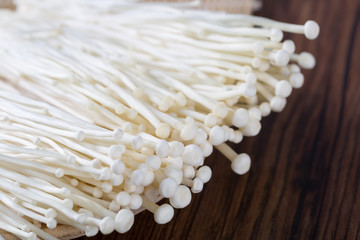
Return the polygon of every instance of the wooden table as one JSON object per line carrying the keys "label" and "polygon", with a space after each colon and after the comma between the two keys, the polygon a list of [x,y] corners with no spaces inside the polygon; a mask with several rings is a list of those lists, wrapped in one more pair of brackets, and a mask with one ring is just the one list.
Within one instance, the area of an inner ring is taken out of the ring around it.
{"label": "wooden table", "polygon": [[360,21],[360,2],[355,0],[291,0],[287,1],[273,0],[264,0],[264,5],[259,15],[294,23],[303,23],[308,19],[317,20],[321,27],[321,35],[316,41],[308,41],[302,36],[290,36],[296,43],[298,51],[305,50],[314,53],[318,62],[317,66],[314,70],[305,72],[306,84],[302,89],[296,90],[290,98],[286,109],[280,114],[273,114],[262,121],[263,129],[257,137],[246,139],[236,147],[239,152],[246,152],[251,155],[253,162],[250,172],[244,176],[237,176],[231,171],[229,162],[216,151],[206,162],[213,170],[213,178],[206,186],[203,192],[195,196],[190,206],[181,210],[177,210],[174,219],[168,224],[163,226],[155,224],[150,213],[144,212],[136,216],[135,226],[125,235],[115,234],[105,236],[99,235],[90,239],[197,239],[360,239],[360,145]]}

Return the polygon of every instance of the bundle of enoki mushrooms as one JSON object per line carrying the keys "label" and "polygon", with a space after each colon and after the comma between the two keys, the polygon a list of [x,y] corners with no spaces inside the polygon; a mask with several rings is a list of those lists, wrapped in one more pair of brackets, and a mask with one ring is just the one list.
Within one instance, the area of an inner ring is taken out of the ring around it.
{"label": "bundle of enoki mushrooms", "polygon": [[[186,4],[146,3],[130,0],[109,0],[103,1],[87,0],[17,0],[17,11],[1,11],[0,19],[0,228],[24,239],[57,239],[40,229],[43,227],[54,228],[59,224],[67,224],[83,230],[88,237],[99,233],[108,234],[115,230],[120,233],[128,231],[134,223],[134,211],[142,207],[152,212],[157,223],[164,224],[172,219],[175,209],[184,208],[189,204],[193,193],[199,193],[211,176],[211,170],[203,160],[212,153],[214,147],[228,158],[234,172],[241,175],[250,169],[250,157],[245,153],[237,154],[226,142],[240,143],[244,136],[256,136],[261,128],[260,120],[272,111],[281,112],[292,90],[303,86],[304,78],[300,68],[311,69],[315,64],[315,58],[308,52],[295,53],[294,41],[283,39],[283,32],[303,34],[309,39],[316,39],[320,27],[313,21],[308,21],[303,25],[287,24],[259,17],[198,10],[192,8],[196,2]],[[159,206],[156,202],[160,198],[166,198],[168,202]]]}

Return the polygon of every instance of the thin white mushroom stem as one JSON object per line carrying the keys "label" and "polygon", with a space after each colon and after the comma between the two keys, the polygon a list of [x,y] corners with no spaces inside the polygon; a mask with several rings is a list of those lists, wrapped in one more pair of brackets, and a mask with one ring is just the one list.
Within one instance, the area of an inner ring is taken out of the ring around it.
{"label": "thin white mushroom stem", "polygon": [[207,117],[208,115],[199,111],[195,111],[190,109],[183,108],[185,109],[178,109],[177,112],[178,113],[184,117],[188,117],[187,116],[191,117],[195,120],[202,122],[206,125],[207,122],[209,126],[210,125],[214,125],[208,122],[215,122],[214,124],[216,123],[217,120],[215,114],[209,113],[212,114],[211,117],[213,119],[209,120],[208,118],[210,117]]}
{"label": "thin white mushroom stem", "polygon": [[170,148],[169,143],[165,140],[157,138],[145,132],[141,132],[137,135],[142,137],[144,141],[144,144],[147,148],[154,149],[157,156],[160,157],[166,157],[168,156],[170,152]]}
{"label": "thin white mushroom stem", "polygon": [[153,70],[155,71],[151,71],[151,75],[152,74],[159,79],[158,80],[162,82],[167,85],[171,86],[176,89],[182,92],[189,98],[197,102],[203,106],[211,110],[215,102],[209,101],[210,100],[203,97],[198,94],[192,89],[186,85],[168,76],[163,73]]}
{"label": "thin white mushroom stem", "polygon": [[75,85],[74,83],[73,88],[85,95],[93,99],[98,102],[102,105],[111,109],[115,110],[116,113],[120,114],[125,110],[129,108],[124,105],[124,104],[112,98],[108,95],[104,94],[104,92],[97,88],[97,87],[87,83],[81,83],[81,86]]}
{"label": "thin white mushroom stem", "polygon": [[[3,130],[7,131],[7,134],[14,134],[14,132],[18,132],[20,131],[23,133],[32,134],[39,137],[42,136],[46,137],[53,140],[57,140],[58,139],[57,136],[52,134],[46,133],[35,128],[29,127],[25,125],[14,123],[8,123],[2,124],[0,121],[0,126],[1,126]],[[36,141],[35,142],[36,144]]]}
{"label": "thin white mushroom stem", "polygon": [[26,232],[21,230],[2,220],[0,220],[0,229],[2,229],[13,234],[22,238],[29,239],[29,240],[33,240],[37,239],[37,237],[35,233],[31,232]]}
{"label": "thin white mushroom stem", "polygon": [[86,197],[97,203],[106,206],[104,205],[108,205],[108,203],[99,199],[93,198],[88,195],[87,195],[78,189],[73,187],[66,182],[63,181],[58,178],[52,177],[48,175],[44,174],[40,172],[32,171],[34,170],[23,169],[22,171],[24,174],[33,175],[45,180],[52,184],[57,186],[59,187],[63,187],[68,188],[71,192],[72,194],[76,194],[81,196]]}
{"label": "thin white mushroom stem", "polygon": [[19,123],[22,124],[26,125],[33,128],[44,131],[51,134],[56,134],[61,136],[73,138],[77,140],[83,140],[84,134],[84,133],[80,131],[76,132],[68,131],[55,128],[40,124],[35,123],[35,122],[23,119],[16,117],[9,116],[9,119]]}
{"label": "thin white mushroom stem", "polygon": [[127,157],[122,157],[122,161],[125,165],[127,168],[124,169],[123,174],[128,175],[126,176],[131,176],[132,172],[131,169],[137,169],[140,163],[141,162],[135,161],[132,160],[134,159]]}
{"label": "thin white mushroom stem", "polygon": [[[67,162],[63,159],[69,159],[62,156],[58,157],[58,154],[50,152],[40,150],[36,149],[31,149],[2,144],[0,144],[0,148],[3,149],[13,150],[13,151],[31,154],[35,160],[40,161],[44,161],[48,163],[48,165],[44,165],[44,169],[51,169],[47,166],[56,163],[57,168],[55,174],[61,177],[62,174],[71,175],[84,175],[84,173],[91,173],[102,178],[108,179],[110,174],[106,172],[106,168],[100,169],[96,169],[92,167],[88,166],[78,166]],[[36,165],[37,163],[31,160],[29,164],[33,163],[37,166],[41,165]],[[77,172],[73,171],[76,170]],[[20,158],[15,158],[18,159]]]}
{"label": "thin white mushroom stem", "polygon": [[[0,211],[1,212],[0,219],[8,223],[13,225],[13,226],[18,228],[26,232],[28,232],[30,231],[29,226],[20,221],[17,221],[16,218],[12,218],[11,214],[7,214],[10,212],[11,212],[15,211],[7,206],[6,205],[7,211]],[[18,215],[17,217],[19,217]]]}
{"label": "thin white mushroom stem", "polygon": [[257,50],[258,46],[257,44],[251,43],[228,43],[224,44],[198,40],[192,39],[185,36],[181,36],[181,35],[162,32],[156,32],[147,30],[143,30],[139,32],[142,34],[149,35],[151,35],[149,36],[156,34],[158,40],[159,39],[166,40],[166,41],[170,40],[173,42],[179,42],[188,44],[194,47],[203,48],[210,50],[220,51],[225,52],[238,52],[236,53],[245,52],[251,52],[255,50]]}
{"label": "thin white mushroom stem", "polygon": [[250,23],[254,25],[260,26],[267,27],[277,28],[287,32],[305,34],[305,36],[309,39],[314,39],[318,36],[319,32],[319,27],[316,22],[310,20],[305,23],[305,25],[300,25],[285,23],[273,20],[268,19],[263,17],[252,16],[246,15],[233,15],[227,16],[219,14],[219,15],[214,16],[215,19],[222,21],[233,21],[235,20],[244,23]]}
{"label": "thin white mushroom stem", "polygon": [[261,84],[257,84],[257,88],[260,94],[266,98],[269,102],[271,109],[276,112],[281,112],[284,108],[286,104],[286,99],[282,97],[278,96],[275,96]]}
{"label": "thin white mushroom stem", "polygon": [[61,204],[65,207],[72,209],[74,205],[73,201],[72,201],[68,198],[64,198],[60,196],[52,195],[45,192],[32,187],[26,187],[27,190],[34,193],[39,194],[37,195],[42,196],[46,198],[47,198],[56,203]]}
{"label": "thin white mushroom stem", "polygon": [[[3,213],[1,213],[0,220],[1,221],[2,221],[11,225],[14,227],[18,228],[20,230],[25,232],[29,232],[30,231],[27,225],[22,224],[14,220],[10,217],[7,215]],[[26,239],[22,237],[21,237],[18,239]],[[1,237],[0,239],[4,239],[5,240],[1,235]],[[17,237],[19,237],[18,235]]]}
{"label": "thin white mushroom stem", "polygon": [[72,210],[66,207],[65,207],[60,203],[55,202],[47,198],[45,198],[34,193],[30,191],[9,183],[5,181],[1,180],[2,187],[8,191],[14,192],[17,193],[21,195],[25,195],[28,197],[30,197],[35,200],[43,203],[53,207],[55,209],[56,209],[74,220],[80,223],[85,221],[86,217],[78,214]]}
{"label": "thin white mushroom stem", "polygon": [[110,165],[111,165],[112,161],[112,160],[108,158],[109,157],[105,155],[97,152],[92,149],[87,148],[80,144],[65,138],[60,138],[59,136],[58,140],[64,145],[72,149],[81,153],[92,157],[100,160],[104,163]]}
{"label": "thin white mushroom stem", "polygon": [[210,74],[214,74],[235,80],[237,80],[243,82],[247,81],[248,74],[245,74],[241,72],[240,73],[236,71],[229,69],[224,70],[220,68],[216,67],[208,66],[199,66],[196,68],[203,72]]}
{"label": "thin white mushroom stem", "polygon": [[32,204],[24,201],[22,201],[21,204],[22,206],[27,208],[35,212],[37,212],[44,215],[45,217],[52,218],[56,218],[57,216],[57,214],[55,210],[51,208],[43,208]]}
{"label": "thin white mushroom stem", "polygon": [[197,21],[199,22],[194,22],[195,25],[203,28],[207,30],[215,32],[226,35],[240,36],[257,37],[264,37],[272,39],[270,40],[276,42],[280,42],[282,39],[283,35],[281,31],[277,29],[274,28],[270,29],[259,28],[247,27],[238,27],[228,28],[213,24],[205,22],[203,22]]}
{"label": "thin white mushroom stem", "polygon": [[147,156],[144,155],[136,151],[129,149],[124,152],[123,156],[125,156],[133,160],[134,160],[139,163],[145,162],[145,161],[147,157]]}
{"label": "thin white mushroom stem", "polygon": [[29,141],[24,139],[20,137],[15,136],[11,136],[7,134],[1,134],[0,132],[0,137],[10,145],[15,143],[16,144],[20,144],[26,147],[31,148],[35,148],[38,146],[33,142],[35,141]]}
{"label": "thin white mushroom stem", "polygon": [[2,144],[0,142],[0,149],[12,151],[16,152],[25,153],[32,155],[34,155],[40,157],[49,157],[64,161],[68,158],[67,157],[63,155],[57,153],[41,150],[37,149],[33,149],[15,146],[14,145]]}
{"label": "thin white mushroom stem", "polygon": [[103,192],[100,188],[96,187],[89,186],[89,185],[85,183],[79,182],[76,187],[79,189],[79,190],[92,195],[95,198],[101,198],[103,196]]}
{"label": "thin white mushroom stem", "polygon": [[160,122],[158,118],[155,117],[153,113],[140,102],[134,98],[129,94],[121,88],[114,84],[110,82],[109,83],[109,87],[110,87],[119,94],[121,94],[121,96],[127,103],[128,104],[134,108],[140,113],[157,129],[156,131],[156,135],[162,138],[165,138],[169,136],[170,132],[169,126],[164,124]]}
{"label": "thin white mushroom stem", "polygon": [[34,162],[26,161],[22,160],[22,159],[10,157],[2,154],[0,154],[0,164],[2,164],[2,162],[7,165],[10,164],[14,164],[18,166],[25,166],[34,169],[40,170],[46,172],[51,173],[58,177],[62,177],[64,174],[64,170],[61,168],[55,168],[47,166],[46,165]]}
{"label": "thin white mushroom stem", "polygon": [[[43,100],[52,104],[57,107],[58,107],[71,114],[74,116],[78,117],[78,119],[86,120],[87,121],[93,125],[94,122],[93,119],[85,117],[84,115],[80,114],[79,113],[77,110],[75,110],[62,101],[58,101],[60,100],[56,98],[39,89],[40,87],[37,86],[36,89],[39,91],[33,91],[32,93],[37,96]],[[35,88],[31,85],[29,87],[26,81],[21,81],[20,80],[19,85],[25,89],[31,89]],[[96,120],[99,122],[101,122],[101,120]],[[77,101],[76,99],[75,102]]]}
{"label": "thin white mushroom stem", "polygon": [[217,92],[211,93],[206,91],[200,90],[198,92],[205,96],[210,97],[218,101],[221,101],[236,97],[244,96],[245,98],[251,97],[256,95],[256,89],[254,85],[249,83],[244,83],[236,86],[236,88],[233,88],[233,89],[221,92]]}
{"label": "thin white mushroom stem", "polygon": [[54,229],[57,225],[57,223],[55,219],[53,218],[49,218],[38,214],[25,208],[24,208],[11,200],[12,199],[8,198],[6,194],[0,191],[0,200],[9,207],[22,214],[29,217],[30,218],[41,222],[46,224],[49,229]]}
{"label": "thin white mushroom stem", "polygon": [[170,125],[171,127],[176,129],[180,131],[183,129],[184,125],[182,122],[175,118],[171,117],[171,116],[160,111],[159,111],[153,107],[152,108],[149,104],[148,107],[161,121],[162,121]]}
{"label": "thin white mushroom stem", "polygon": [[132,148],[137,150],[138,149],[142,148],[144,143],[142,137],[140,136],[131,135],[127,133],[125,133],[122,138],[121,141],[122,142],[128,146],[132,147]]}
{"label": "thin white mushroom stem", "polygon": [[190,118],[192,120],[186,119],[185,118],[185,123],[184,123],[178,119],[167,114],[165,114],[155,109],[152,110],[164,121],[168,123],[172,126],[177,130],[180,131],[180,136],[184,141],[188,141],[193,139],[196,135],[197,129],[197,127],[194,121]]}
{"label": "thin white mushroom stem", "polygon": [[[70,130],[75,131],[81,131],[85,129],[79,127],[81,126],[77,126],[72,123],[70,125],[69,121],[64,121],[67,119],[60,119],[55,116],[50,117],[46,115],[42,112],[41,114],[37,113],[32,113],[29,111],[25,111],[19,106],[17,106],[14,110],[15,104],[11,104],[12,107],[11,112],[16,114],[15,115],[19,117],[26,118],[33,121],[37,121],[40,123],[47,124],[54,127],[62,129]],[[49,106],[45,104],[43,105],[45,106],[38,106],[36,107],[40,107],[46,111],[46,113],[53,114],[57,112]],[[31,99],[23,99],[25,100],[20,99],[19,103],[21,103],[23,108],[26,107],[26,100],[30,100],[30,104],[31,102],[32,104]],[[10,97],[11,101],[15,101],[12,97],[11,99]],[[75,119],[74,118],[72,116],[71,120]],[[77,119],[76,118],[77,122],[79,122],[79,119]],[[82,121],[81,124],[85,124]],[[88,126],[90,124],[86,124],[88,128]],[[64,115],[67,117],[68,114]],[[4,95],[7,97],[7,94]],[[63,112],[60,113],[63,114]]]}
{"label": "thin white mushroom stem", "polygon": [[[57,152],[62,155],[67,155],[64,149],[59,146],[56,142],[46,137],[39,137],[35,139],[35,144],[36,142],[38,146],[43,144],[44,143],[48,145]],[[76,159],[73,158],[72,155],[68,155],[66,161],[70,163],[71,162],[75,161]]]}
{"label": "thin white mushroom stem", "polygon": [[87,178],[77,177],[77,179],[81,180],[83,182],[88,184],[92,184],[92,185],[97,187],[97,188],[102,190],[104,193],[109,194],[113,189],[113,185],[111,183],[107,182],[99,182],[95,180]]}
{"label": "thin white mushroom stem", "polygon": [[[76,206],[80,206],[84,208],[92,209],[93,212],[100,216],[116,216],[112,212],[107,209],[109,202],[105,207],[98,203],[94,201],[92,201],[87,197],[83,197],[85,196],[75,194],[71,194],[69,197],[61,202],[65,202],[67,199],[68,201],[66,202],[71,202],[73,206],[75,202]],[[55,198],[50,195],[37,190],[31,189],[29,189],[41,196],[49,198],[53,201],[59,202],[57,201],[59,200]]]}
{"label": "thin white mushroom stem", "polygon": [[[98,122],[100,120],[104,125],[113,129],[116,128],[125,128],[127,122],[102,106],[96,103],[89,100],[88,103],[88,107],[91,108],[89,109],[97,112],[100,114]],[[104,116],[103,117],[101,120],[100,116]]]}
{"label": "thin white mushroom stem", "polygon": [[292,90],[292,87],[289,81],[283,80],[280,81],[267,73],[259,72],[254,73],[256,74],[259,80],[269,85],[275,89],[275,95],[278,96],[286,98],[287,97],[291,94]]}
{"label": "thin white mushroom stem", "polygon": [[13,171],[9,171],[5,169],[1,168],[0,171],[0,175],[9,179],[11,179],[25,185],[31,186],[53,194],[60,194],[64,196],[64,197],[68,196],[71,192],[66,188],[59,188],[50,186],[36,181],[23,175]]}
{"label": "thin white mushroom stem", "polygon": [[78,194],[74,194],[68,197],[73,200],[76,205],[84,208],[89,209],[95,214],[104,217],[108,216],[113,217],[115,217],[115,214],[111,211],[107,209],[108,207],[109,206],[105,207],[98,203],[90,200],[90,199],[84,196],[76,195]]}
{"label": "thin white mushroom stem", "polygon": [[[49,234],[36,227],[36,226],[26,220],[15,213],[1,204],[0,205],[0,212],[1,212],[9,216],[15,221],[24,225],[28,228],[38,236],[44,239],[55,240],[56,240],[56,238]],[[5,228],[4,230],[6,230]]]}

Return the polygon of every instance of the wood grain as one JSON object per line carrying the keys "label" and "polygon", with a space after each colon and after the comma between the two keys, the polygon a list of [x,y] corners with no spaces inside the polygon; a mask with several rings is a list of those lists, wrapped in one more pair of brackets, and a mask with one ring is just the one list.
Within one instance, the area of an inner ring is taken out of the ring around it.
{"label": "wood grain", "polygon": [[[195,195],[190,206],[181,210],[177,210],[174,219],[168,224],[163,226],[155,224],[150,213],[144,212],[136,216],[135,226],[125,235],[113,234],[106,236],[99,235],[91,239],[221,239],[360,239],[360,191],[359,187],[360,171],[360,82],[360,27],[359,23],[360,11],[360,2],[355,0],[290,0],[264,0],[262,10],[258,15],[289,22],[302,23],[311,18],[319,22],[321,26],[321,35],[316,41],[308,41],[302,36],[288,36],[296,42],[297,50],[314,52],[318,62],[316,69],[306,72],[306,85],[293,93],[284,112],[272,115],[262,121],[263,129],[257,137],[246,139],[236,147],[239,152],[248,152],[252,157],[253,162],[250,172],[244,176],[237,176],[231,172],[229,163],[217,151],[206,162],[214,171],[213,177],[202,193]],[[84,240],[88,238],[78,238]]]}

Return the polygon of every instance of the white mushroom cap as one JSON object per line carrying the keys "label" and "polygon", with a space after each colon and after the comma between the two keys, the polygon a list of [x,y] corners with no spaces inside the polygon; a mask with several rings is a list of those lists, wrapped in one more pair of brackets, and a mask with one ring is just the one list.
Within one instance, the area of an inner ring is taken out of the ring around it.
{"label": "white mushroom cap", "polygon": [[115,229],[115,220],[112,218],[108,216],[106,216],[106,217],[102,219],[99,225],[99,228],[102,234],[106,235],[112,233]]}
{"label": "white mushroom cap", "polygon": [[202,191],[203,190],[204,182],[199,178],[195,178],[193,181],[193,185],[191,189],[192,192],[194,193],[198,193]]}
{"label": "white mushroom cap", "polygon": [[207,183],[211,178],[212,174],[212,171],[210,167],[206,166],[203,166],[201,167],[197,170],[196,177],[202,180],[204,182],[202,183]]}
{"label": "white mushroom cap", "polygon": [[315,67],[316,63],[316,60],[314,56],[310,53],[306,52],[303,52],[299,54],[298,59],[298,64],[299,64],[301,68],[307,69],[311,69]]}
{"label": "white mushroom cap", "polygon": [[161,123],[163,124],[160,124],[158,128],[156,130],[156,134],[158,137],[163,139],[166,138],[170,135],[170,130],[171,130],[169,125],[165,123]]}
{"label": "white mushroom cap", "polygon": [[130,205],[129,205],[131,209],[136,210],[140,208],[142,204],[142,197],[141,199],[140,195],[136,194],[131,194],[130,197]]}
{"label": "white mushroom cap", "polygon": [[116,195],[116,202],[118,203],[122,206],[126,206],[130,204],[130,199],[131,201],[129,193],[124,191],[122,191],[120,192]]}
{"label": "white mushroom cap", "polygon": [[261,128],[261,125],[259,120],[252,118],[250,118],[250,119],[246,126],[241,129],[242,132],[244,136],[256,136],[259,132]]}
{"label": "white mushroom cap", "polygon": [[141,171],[143,170],[136,169],[136,170],[132,172],[131,177],[131,182],[137,186],[142,184],[144,180],[145,176],[145,172]]}
{"label": "white mushroom cap", "polygon": [[305,23],[304,28],[304,33],[306,38],[312,40],[317,38],[320,32],[320,28],[318,24],[314,21],[313,20],[309,20]]}
{"label": "white mushroom cap", "polygon": [[169,198],[174,196],[177,189],[178,185],[175,179],[171,177],[167,177],[169,178],[166,178],[162,181],[161,182],[159,187],[159,191],[162,196],[166,198]]}
{"label": "white mushroom cap", "polygon": [[173,141],[169,143],[170,147],[170,151],[169,156],[174,157],[178,157],[182,155],[184,151],[185,147],[183,143],[178,141]]}
{"label": "white mushroom cap", "polygon": [[283,38],[283,32],[280,30],[276,28],[272,28],[270,32],[270,37],[271,41],[276,42],[280,42]]}
{"label": "white mushroom cap", "polygon": [[171,205],[175,208],[183,208],[190,204],[191,200],[191,192],[189,188],[183,185],[179,185],[177,189],[175,195],[171,198],[169,200]]}
{"label": "white mushroom cap", "polygon": [[271,109],[275,112],[281,112],[284,108],[286,105],[286,99],[282,97],[278,96],[276,96],[271,99],[270,104]]}
{"label": "white mushroom cap", "polygon": [[234,172],[240,175],[244,174],[249,171],[251,162],[250,156],[245,153],[241,153],[243,154],[239,154],[232,162],[231,167]]}
{"label": "white mushroom cap", "polygon": [[301,88],[303,86],[304,82],[304,75],[302,73],[298,72],[295,72],[290,75],[290,79],[289,80],[293,87],[296,88]]}
{"label": "white mushroom cap", "polygon": [[205,142],[205,143],[201,145],[201,147],[203,154],[204,157],[207,157],[211,155],[213,151],[213,145],[208,142]]}
{"label": "white mushroom cap", "polygon": [[219,126],[214,126],[210,131],[209,140],[211,144],[215,146],[220,144],[226,141],[226,134],[223,128]]}
{"label": "white mushroom cap", "polygon": [[163,204],[155,211],[154,216],[155,222],[159,224],[165,224],[169,222],[170,222],[174,215],[174,209],[171,205],[167,204]]}
{"label": "white mushroom cap", "polygon": [[182,167],[183,171],[183,175],[184,179],[193,179],[195,176],[195,170],[193,166],[187,165],[185,165]]}
{"label": "white mushroom cap", "polygon": [[53,218],[48,218],[46,222],[46,224],[47,228],[52,229],[56,228],[57,226],[57,221]]}
{"label": "white mushroom cap", "polygon": [[295,51],[295,45],[293,41],[291,40],[285,40],[283,43],[282,49],[286,51],[290,54],[293,54]]}
{"label": "white mushroom cap", "polygon": [[99,231],[99,228],[97,226],[91,225],[87,225],[85,228],[85,233],[87,237],[91,237],[97,235]]}
{"label": "white mushroom cap", "polygon": [[288,64],[290,59],[290,54],[286,50],[280,49],[282,50],[278,50],[275,55],[275,63],[279,66],[284,66]]}
{"label": "white mushroom cap", "polygon": [[286,98],[291,95],[292,89],[292,85],[288,82],[290,81],[282,80],[276,84],[275,93],[275,95],[278,96]]}
{"label": "white mushroom cap", "polygon": [[199,166],[203,164],[204,158],[202,150],[199,146],[194,144],[191,144],[186,146],[182,156],[184,163],[193,166]]}
{"label": "white mushroom cap", "polygon": [[127,209],[121,209],[117,214],[115,218],[115,230],[120,233],[124,233],[128,231],[132,226],[134,222],[134,214],[131,210]]}
{"label": "white mushroom cap", "polygon": [[152,155],[150,156],[148,156],[146,160],[146,164],[151,168],[155,170],[159,169],[161,166],[161,160],[158,156]]}
{"label": "white mushroom cap", "polygon": [[157,156],[162,157],[166,157],[168,156],[170,151],[170,147],[168,142],[164,140],[160,140],[156,145],[156,152]]}
{"label": "white mushroom cap", "polygon": [[120,160],[117,160],[113,162],[112,163],[110,167],[111,171],[116,174],[119,175],[124,172],[125,168],[126,168],[124,163]]}
{"label": "white mushroom cap", "polygon": [[233,114],[232,122],[234,126],[240,128],[244,126],[248,123],[249,119],[249,115],[247,110],[243,108],[239,108],[235,110]]}
{"label": "white mushroom cap", "polygon": [[181,168],[176,167],[172,166],[167,166],[169,167],[166,167],[165,171],[165,175],[174,179],[175,179],[176,183],[179,185],[181,182],[183,178],[183,172]]}
{"label": "white mushroom cap", "polygon": [[269,115],[271,113],[271,109],[269,104],[268,102],[264,102],[259,105],[260,112],[261,110],[261,115],[264,117]]}

